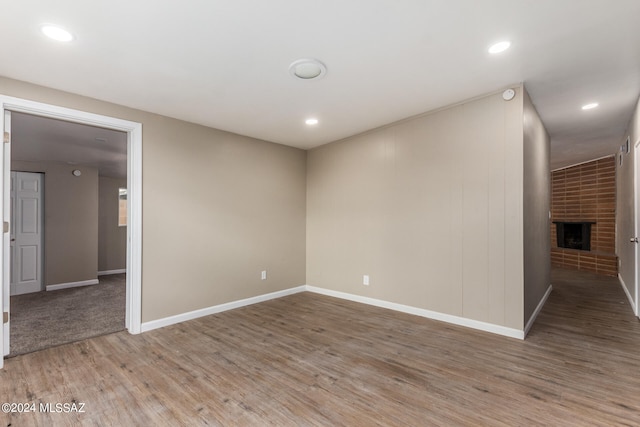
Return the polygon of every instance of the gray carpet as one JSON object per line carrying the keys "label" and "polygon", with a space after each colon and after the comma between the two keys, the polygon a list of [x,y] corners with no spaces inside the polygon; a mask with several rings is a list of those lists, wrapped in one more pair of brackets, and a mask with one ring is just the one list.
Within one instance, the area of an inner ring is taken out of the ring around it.
{"label": "gray carpet", "polygon": [[11,297],[10,357],[92,337],[125,330],[126,274],[100,276],[100,283],[96,285],[52,291],[45,291]]}

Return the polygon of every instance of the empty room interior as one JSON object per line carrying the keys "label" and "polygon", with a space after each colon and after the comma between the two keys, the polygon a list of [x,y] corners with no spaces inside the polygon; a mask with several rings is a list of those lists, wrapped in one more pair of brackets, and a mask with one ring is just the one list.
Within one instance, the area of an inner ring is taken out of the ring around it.
{"label": "empty room interior", "polygon": [[0,393],[1,425],[640,425],[640,329],[638,305],[640,161],[640,1],[605,0],[342,2],[274,1],[90,2],[26,0],[4,5],[0,20],[0,101],[4,143],[0,154],[3,222],[2,258]]}
{"label": "empty room interior", "polygon": [[11,116],[11,151],[10,304],[11,308],[10,357],[111,332],[125,329],[126,219],[127,156],[127,133],[55,119],[14,112]]}

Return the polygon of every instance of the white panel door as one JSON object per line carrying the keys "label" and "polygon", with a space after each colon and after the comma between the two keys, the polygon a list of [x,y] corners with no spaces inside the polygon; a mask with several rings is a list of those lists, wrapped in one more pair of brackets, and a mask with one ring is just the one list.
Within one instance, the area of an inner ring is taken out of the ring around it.
{"label": "white panel door", "polygon": [[43,287],[42,272],[43,220],[43,174],[26,172],[11,172],[11,215],[12,219],[11,224],[11,295],[16,295],[41,291]]}

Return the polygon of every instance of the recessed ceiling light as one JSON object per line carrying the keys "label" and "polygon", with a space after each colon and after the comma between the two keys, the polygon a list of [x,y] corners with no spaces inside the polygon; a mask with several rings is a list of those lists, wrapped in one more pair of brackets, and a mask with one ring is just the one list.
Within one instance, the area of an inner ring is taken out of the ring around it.
{"label": "recessed ceiling light", "polygon": [[588,110],[593,109],[599,106],[600,105],[596,102],[594,102],[582,106],[582,110]]}
{"label": "recessed ceiling light", "polygon": [[42,33],[48,37],[57,41],[66,42],[73,41],[74,37],[70,32],[58,26],[51,24],[43,24],[40,28]]}
{"label": "recessed ceiling light", "polygon": [[492,45],[488,50],[489,53],[494,54],[500,53],[508,49],[511,45],[512,44],[508,41],[502,41]]}
{"label": "recessed ceiling light", "polygon": [[308,59],[301,59],[293,62],[289,67],[289,71],[292,76],[302,79],[306,80],[315,79],[323,77],[326,73],[326,66],[321,62],[315,59],[306,58]]}
{"label": "recessed ceiling light", "polygon": [[314,125],[318,124],[318,119],[312,118],[310,118],[304,121],[308,125]]}

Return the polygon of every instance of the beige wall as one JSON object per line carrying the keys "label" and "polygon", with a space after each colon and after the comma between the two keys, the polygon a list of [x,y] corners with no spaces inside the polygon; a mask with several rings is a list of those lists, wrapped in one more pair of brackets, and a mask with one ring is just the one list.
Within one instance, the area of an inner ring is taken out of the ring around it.
{"label": "beige wall", "polygon": [[[620,263],[619,274],[637,307],[638,299],[635,289],[635,245],[629,242],[629,238],[636,235],[634,218],[634,202],[635,198],[634,191],[634,178],[635,144],[640,143],[640,100],[639,100],[627,129],[627,134],[630,138],[630,153],[623,156],[623,164],[617,168],[616,226],[617,231],[616,240],[616,250]],[[621,141],[621,145],[627,140],[625,135],[625,140]]]}
{"label": "beige wall", "polygon": [[98,234],[98,271],[102,272],[113,270],[126,269],[127,233],[127,227],[120,227],[118,224],[119,202],[119,188],[127,188],[127,178],[114,178],[99,176],[99,203]]}
{"label": "beige wall", "polygon": [[[98,245],[98,173],[96,169],[55,163],[12,161],[12,170],[28,172],[44,172],[44,274],[45,286],[96,279],[97,275]],[[79,169],[83,172],[79,178],[72,175],[73,169]]]}
{"label": "beige wall", "polygon": [[[249,138],[145,112],[5,78],[0,78],[0,94],[28,99],[143,123],[143,137],[142,321],[146,322],[211,306],[305,284],[305,171],[306,153],[301,150]],[[268,269],[268,280],[260,281],[260,270]]]}
{"label": "beige wall", "polygon": [[[515,99],[506,103],[499,92],[305,152],[169,118],[0,77],[0,93],[143,123],[143,274],[142,295],[143,322],[305,284],[381,299],[522,330],[525,317],[523,194],[524,183],[523,90],[520,86]],[[362,286],[362,274],[370,275],[371,286]],[[268,280],[260,281],[260,270],[268,270]]]}
{"label": "beige wall", "polygon": [[[524,325],[523,294],[523,88],[517,88],[517,98],[506,103],[498,93],[314,149],[308,153],[307,196],[307,283],[332,290],[384,300],[522,330]],[[370,274],[370,286],[362,286],[363,274]]]}
{"label": "beige wall", "polygon": [[525,325],[530,319],[548,288],[550,283],[550,257],[551,245],[549,232],[550,192],[550,140],[547,132],[528,94],[525,89],[524,94],[524,112],[523,119],[524,151],[523,155],[524,177],[523,209],[524,231],[524,319]]}

